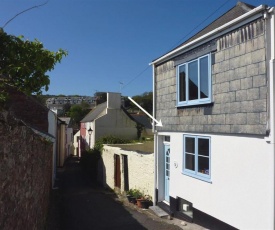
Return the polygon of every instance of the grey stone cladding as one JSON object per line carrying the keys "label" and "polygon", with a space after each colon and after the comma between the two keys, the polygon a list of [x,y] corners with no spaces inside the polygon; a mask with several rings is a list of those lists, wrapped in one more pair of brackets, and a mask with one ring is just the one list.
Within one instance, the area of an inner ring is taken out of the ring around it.
{"label": "grey stone cladding", "polygon": [[204,133],[252,134],[262,135],[266,135],[267,129],[267,117],[268,103],[267,96],[268,92],[267,83],[265,38],[264,21],[259,20],[229,33],[215,40],[216,44],[216,49],[213,53],[212,57],[212,91],[213,103],[204,105],[189,107],[176,107],[176,70],[175,61],[177,57],[155,67],[155,89],[156,101],[155,105],[156,113],[156,118],[162,120],[163,127],[156,127],[160,131],[174,131]]}

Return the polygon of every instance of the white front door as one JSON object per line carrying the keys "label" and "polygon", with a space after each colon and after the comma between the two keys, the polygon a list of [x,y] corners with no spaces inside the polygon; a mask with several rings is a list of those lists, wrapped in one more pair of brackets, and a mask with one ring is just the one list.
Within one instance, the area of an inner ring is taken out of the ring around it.
{"label": "white front door", "polygon": [[164,148],[165,152],[164,156],[165,158],[165,182],[164,186],[165,190],[165,200],[169,202],[170,202],[169,197],[169,192],[170,176],[170,145],[165,144]]}

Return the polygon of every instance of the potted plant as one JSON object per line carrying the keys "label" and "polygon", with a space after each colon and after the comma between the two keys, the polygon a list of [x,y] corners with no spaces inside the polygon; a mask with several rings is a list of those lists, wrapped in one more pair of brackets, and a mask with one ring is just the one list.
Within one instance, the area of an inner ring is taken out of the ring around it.
{"label": "potted plant", "polygon": [[129,189],[131,190],[126,191],[126,195],[129,202],[134,203],[135,203],[134,200],[135,199],[133,195],[134,194],[134,190],[133,189]]}
{"label": "potted plant", "polygon": [[152,205],[152,199],[150,195],[145,195],[141,201],[140,202],[140,208],[147,209]]}
{"label": "potted plant", "polygon": [[127,196],[129,202],[136,204],[136,200],[140,198],[142,195],[142,193],[137,189],[130,189],[130,190],[126,192]]}
{"label": "potted plant", "polygon": [[144,199],[145,201],[145,197],[143,193],[138,190],[135,190],[135,195],[137,203],[137,206],[140,208],[142,208],[141,203]]}

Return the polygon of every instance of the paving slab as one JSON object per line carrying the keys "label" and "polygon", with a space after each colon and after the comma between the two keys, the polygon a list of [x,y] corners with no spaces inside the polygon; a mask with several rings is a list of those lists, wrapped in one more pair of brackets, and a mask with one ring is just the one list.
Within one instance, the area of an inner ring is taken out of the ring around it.
{"label": "paving slab", "polygon": [[155,206],[151,206],[148,208],[159,217],[161,218],[168,217],[169,215],[169,214],[160,208],[161,207]]}

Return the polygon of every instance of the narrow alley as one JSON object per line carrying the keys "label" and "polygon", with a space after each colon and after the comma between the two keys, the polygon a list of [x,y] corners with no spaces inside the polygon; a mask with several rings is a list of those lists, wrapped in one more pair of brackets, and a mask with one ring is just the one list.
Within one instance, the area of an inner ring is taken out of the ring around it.
{"label": "narrow alley", "polygon": [[54,190],[51,199],[51,201],[46,229],[51,230],[63,229],[70,230],[78,229],[85,230],[92,229],[99,230],[103,229],[122,230],[126,229],[141,230],[149,229],[168,230],[178,230],[183,228],[170,223],[157,217],[152,214],[141,212],[134,208],[123,204],[118,200],[116,195],[92,184],[87,177],[82,171],[77,158],[69,158],[62,169],[58,173],[59,189]]}

